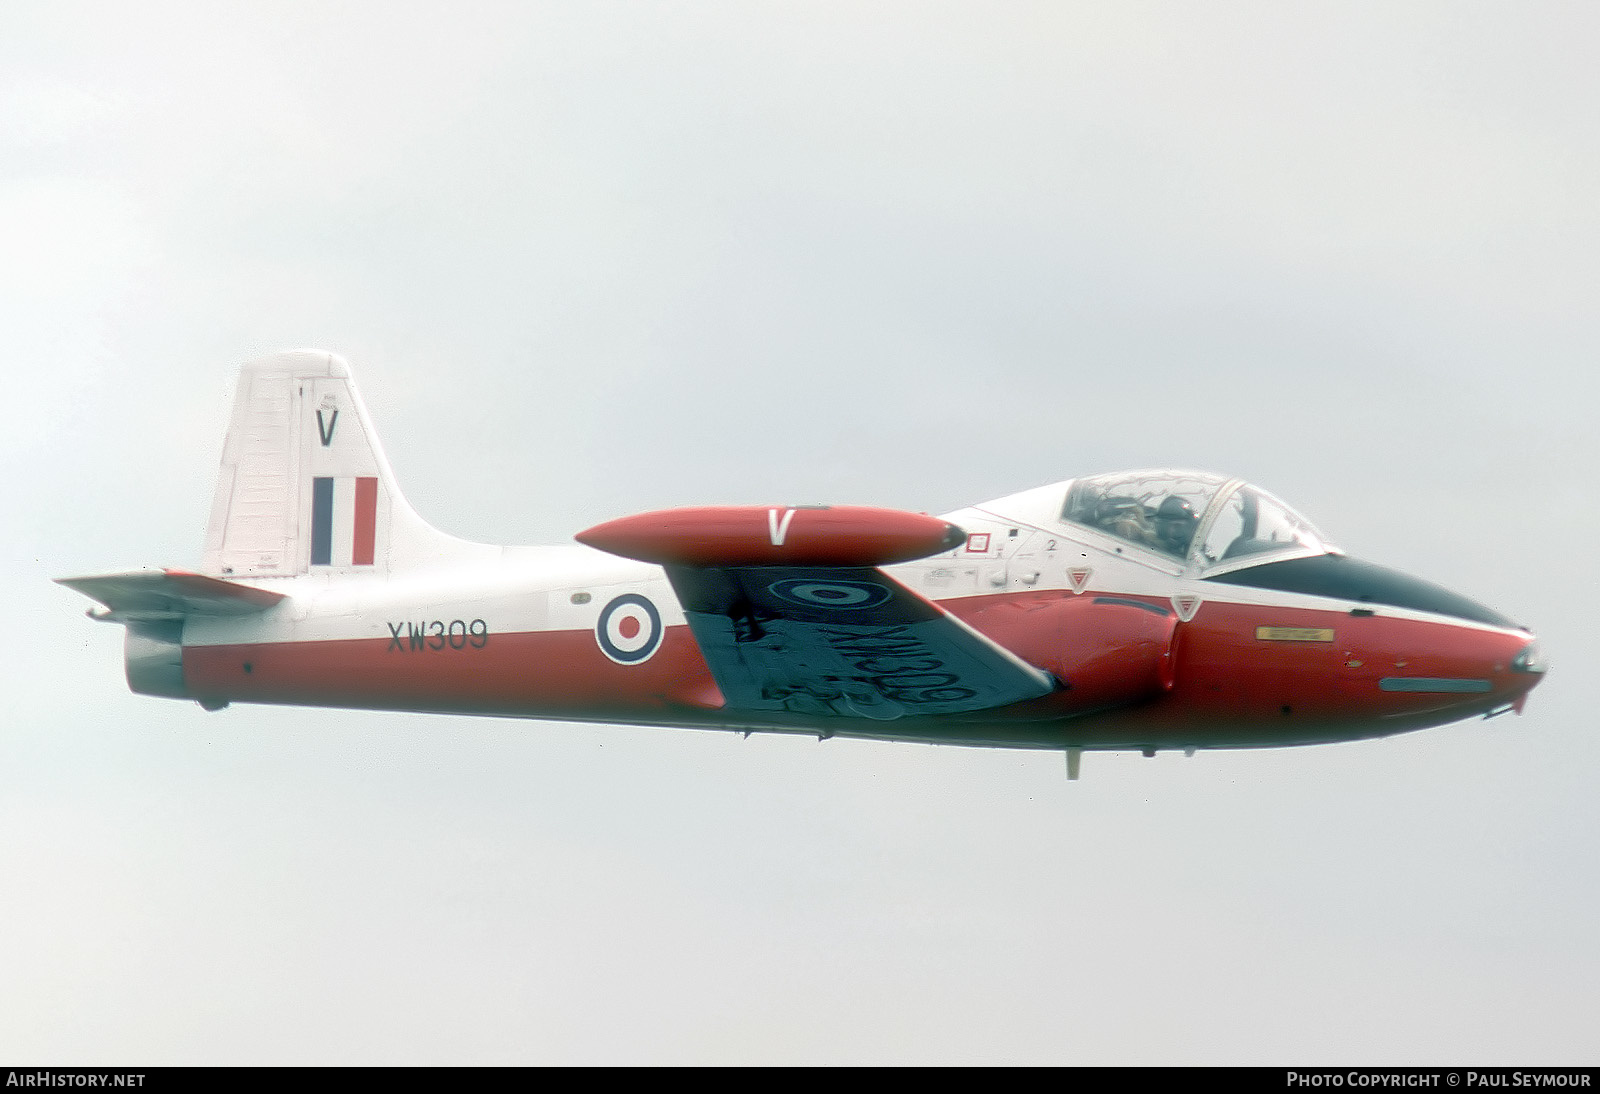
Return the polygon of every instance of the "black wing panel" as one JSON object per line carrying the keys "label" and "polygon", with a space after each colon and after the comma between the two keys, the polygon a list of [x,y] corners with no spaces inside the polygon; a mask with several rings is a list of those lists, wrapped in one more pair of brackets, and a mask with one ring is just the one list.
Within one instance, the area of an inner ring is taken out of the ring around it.
{"label": "black wing panel", "polygon": [[688,623],[730,709],[891,720],[899,717],[964,713],[1002,706],[1045,695],[1056,688],[1054,677],[1032,666],[875,568],[825,567],[731,567],[711,569],[669,566],[666,571],[686,612]]}

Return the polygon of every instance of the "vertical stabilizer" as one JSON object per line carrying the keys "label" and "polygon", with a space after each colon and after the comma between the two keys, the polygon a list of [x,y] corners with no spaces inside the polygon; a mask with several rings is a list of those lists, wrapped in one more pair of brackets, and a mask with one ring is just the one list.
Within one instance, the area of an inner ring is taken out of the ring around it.
{"label": "vertical stabilizer", "polygon": [[412,511],[400,493],[343,358],[321,351],[294,351],[252,361],[241,368],[206,539],[202,572],[218,576],[261,577],[322,573],[382,572],[443,560],[475,546],[436,531]]}

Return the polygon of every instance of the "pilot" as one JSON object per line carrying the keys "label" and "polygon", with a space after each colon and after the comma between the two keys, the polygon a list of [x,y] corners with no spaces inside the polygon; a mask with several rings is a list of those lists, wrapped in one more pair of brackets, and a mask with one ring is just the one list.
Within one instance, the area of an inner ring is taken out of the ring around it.
{"label": "pilot", "polygon": [[1145,517],[1146,510],[1137,500],[1127,497],[1102,498],[1097,507],[1095,523],[1098,527],[1120,538],[1143,545],[1150,542],[1153,536]]}
{"label": "pilot", "polygon": [[1195,533],[1198,520],[1191,504],[1184,498],[1174,495],[1163,500],[1157,510],[1154,521],[1155,545],[1160,549],[1181,558],[1186,557]]}

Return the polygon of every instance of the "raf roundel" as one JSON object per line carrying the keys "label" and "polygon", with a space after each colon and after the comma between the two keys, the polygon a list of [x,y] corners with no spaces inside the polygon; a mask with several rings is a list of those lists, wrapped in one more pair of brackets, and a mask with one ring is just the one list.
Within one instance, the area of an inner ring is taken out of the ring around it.
{"label": "raf roundel", "polygon": [[602,609],[596,624],[596,641],[603,653],[613,661],[627,665],[642,663],[650,658],[660,645],[663,631],[659,612],[649,599],[639,594],[624,594],[613,599]]}
{"label": "raf roundel", "polygon": [[780,581],[768,586],[771,592],[784,600],[807,607],[818,607],[838,609],[861,609],[874,607],[890,599],[891,593],[887,588],[871,582],[847,580],[820,580],[805,578]]}

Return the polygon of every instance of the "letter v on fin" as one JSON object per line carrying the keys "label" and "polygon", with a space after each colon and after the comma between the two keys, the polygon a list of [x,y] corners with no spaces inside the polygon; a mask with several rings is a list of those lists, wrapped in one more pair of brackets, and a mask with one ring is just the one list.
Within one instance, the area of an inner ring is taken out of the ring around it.
{"label": "letter v on fin", "polygon": [[786,509],[780,524],[777,509],[773,508],[769,510],[769,529],[772,546],[782,546],[786,538],[789,527],[797,511],[793,509]]}
{"label": "letter v on fin", "polygon": [[323,447],[330,447],[339,412],[337,408],[333,408],[328,419],[324,424],[323,409],[316,410],[316,416],[320,440]]}

